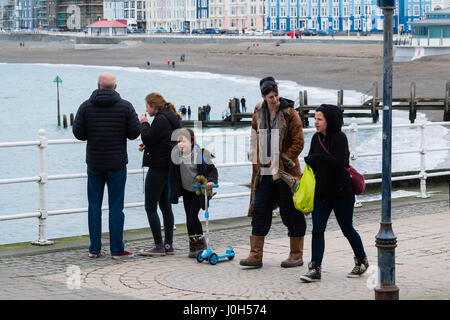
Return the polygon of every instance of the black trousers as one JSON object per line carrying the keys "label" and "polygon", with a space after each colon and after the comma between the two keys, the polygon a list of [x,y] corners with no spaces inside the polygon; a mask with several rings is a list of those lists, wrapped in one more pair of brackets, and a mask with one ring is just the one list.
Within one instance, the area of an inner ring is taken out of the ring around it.
{"label": "black trousers", "polygon": [[278,200],[280,210],[280,214],[283,224],[288,228],[288,237],[304,237],[306,230],[306,222],[304,214],[295,209],[292,197],[293,195],[288,185],[284,181],[272,182],[272,176],[268,176],[263,176],[262,181],[257,184],[254,198],[252,216],[252,235],[259,236],[266,236],[270,229],[272,222],[272,214],[274,201]]}
{"label": "black trousers", "polygon": [[187,228],[189,236],[199,235],[203,235],[202,225],[198,217],[201,206],[200,205],[200,200],[198,196],[193,192],[188,191],[183,188],[182,189],[183,203],[185,208]]}

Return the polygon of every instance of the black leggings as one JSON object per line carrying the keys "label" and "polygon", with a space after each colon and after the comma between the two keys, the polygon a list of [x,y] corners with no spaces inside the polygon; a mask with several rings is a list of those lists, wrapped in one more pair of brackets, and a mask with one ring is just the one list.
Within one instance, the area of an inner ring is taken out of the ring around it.
{"label": "black leggings", "polygon": [[265,175],[256,187],[252,214],[252,235],[259,236],[266,236],[271,228],[272,220],[272,216],[274,201],[278,200],[280,211],[280,215],[283,223],[288,229],[288,237],[304,237],[306,230],[306,222],[304,214],[297,210],[294,206],[292,198],[292,193],[288,185],[284,181],[274,182],[272,180],[272,176]]}
{"label": "black leggings", "polygon": [[158,203],[162,214],[164,225],[164,230],[165,238],[164,243],[172,244],[173,239],[174,217],[168,197],[168,170],[150,169],[148,171],[145,182],[145,208],[155,244],[163,244],[161,229],[161,224],[157,210]]}
{"label": "black leggings", "polygon": [[198,196],[193,192],[188,191],[183,188],[182,190],[183,202],[185,210],[186,215],[186,219],[188,234],[190,236],[198,235],[202,235],[203,233],[202,225],[200,221],[198,216],[200,209],[200,200]]}

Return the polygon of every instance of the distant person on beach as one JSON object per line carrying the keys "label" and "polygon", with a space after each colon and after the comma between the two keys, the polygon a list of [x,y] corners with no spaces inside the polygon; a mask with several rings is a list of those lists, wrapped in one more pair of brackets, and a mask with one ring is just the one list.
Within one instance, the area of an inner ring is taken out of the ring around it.
{"label": "distant person on beach", "polygon": [[167,61],[168,69],[170,69],[171,61],[169,60]]}
{"label": "distant person on beach", "polygon": [[173,59],[172,64],[172,68],[175,69],[175,62]]}
{"label": "distant person on beach", "polygon": [[206,178],[205,183],[207,188],[211,189],[213,185],[218,183],[218,172],[212,161],[213,155],[207,150],[202,148],[195,144],[194,132],[190,129],[186,128],[181,128],[177,133],[178,145],[173,149],[171,157],[170,182],[170,199],[171,203],[178,203],[178,199],[182,196],[186,217],[187,231],[189,239],[189,258],[196,258],[198,253],[206,248],[206,242],[203,233],[202,225],[198,217],[200,209],[205,209],[205,197],[202,193],[196,194],[197,189],[193,186],[197,176],[202,176]]}
{"label": "distant person on beach", "polygon": [[89,257],[98,258],[101,254],[102,218],[102,205],[105,183],[108,188],[110,251],[113,259],[132,257],[133,253],[125,251],[123,239],[124,215],[124,198],[128,159],[127,152],[127,139],[136,139],[140,133],[140,126],[138,117],[131,103],[121,98],[115,90],[117,86],[115,76],[109,73],[102,73],[98,80],[98,88],[92,94],[90,98],[81,104],[74,120],[73,127],[73,134],[79,140],[87,141],[86,154],[87,171],[88,177],[87,183],[88,209],[88,223],[90,240]]}
{"label": "distant person on beach", "polygon": [[336,219],[344,235],[349,242],[354,253],[355,266],[347,276],[351,278],[360,277],[369,267],[367,257],[361,239],[352,222],[355,198],[350,176],[344,167],[348,167],[350,154],[346,135],[341,130],[343,123],[343,114],[342,109],[334,105],[321,104],[315,111],[315,125],[317,132],[313,135],[308,156],[303,159],[313,170],[316,181],[314,200],[314,208],[311,215],[313,224],[311,261],[308,266],[309,272],[299,278],[305,282],[321,281],[321,267],[325,246],[324,234],[330,213],[334,211]]}
{"label": "distant person on beach", "polygon": [[306,230],[306,222],[304,214],[296,210],[292,199],[293,195],[293,182],[300,179],[301,173],[298,157],[304,147],[304,136],[301,119],[294,108],[294,101],[279,97],[278,90],[278,85],[273,77],[266,77],[260,81],[260,90],[263,100],[256,105],[252,119],[251,139],[249,157],[253,165],[250,201],[248,214],[252,219],[251,225],[252,229],[250,239],[250,252],[248,258],[240,260],[240,265],[256,268],[262,267],[264,240],[271,227],[272,221],[272,211],[279,206],[282,223],[287,227],[290,241],[290,252],[287,259],[281,262],[281,267],[294,267],[303,265],[303,253],[304,237]]}
{"label": "distant person on beach", "polygon": [[242,111],[245,112],[246,112],[246,100],[243,95],[241,99],[240,102],[241,100]]}
{"label": "distant person on beach", "polygon": [[[145,97],[146,111],[151,117],[154,117],[152,124],[149,124],[146,114],[140,115],[141,129],[141,138],[143,143],[139,148],[144,151],[143,160],[143,166],[149,167],[145,181],[145,207],[155,246],[154,248],[139,251],[139,255],[150,256],[160,256],[168,254],[174,254],[173,244],[173,239],[174,217],[168,195],[168,184],[170,155],[176,143],[172,141],[171,136],[173,131],[181,127],[181,117],[172,103],[166,101],[160,93],[152,92]],[[158,203],[163,217],[165,238],[163,243],[161,231],[161,225],[157,210]]]}
{"label": "distant person on beach", "polygon": [[147,69],[150,69],[150,61],[147,61]]}
{"label": "distant person on beach", "polygon": [[188,120],[191,120],[191,109],[189,105],[187,111],[188,116]]}

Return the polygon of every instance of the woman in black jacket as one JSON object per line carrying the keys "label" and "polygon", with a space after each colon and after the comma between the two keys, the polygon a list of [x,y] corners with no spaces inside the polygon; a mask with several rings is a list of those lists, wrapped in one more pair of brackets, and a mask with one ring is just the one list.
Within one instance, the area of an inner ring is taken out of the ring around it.
{"label": "woman in black jacket", "polygon": [[369,265],[360,236],[354,228],[352,223],[355,195],[353,191],[350,177],[345,168],[349,166],[349,153],[347,137],[341,130],[343,122],[343,114],[341,109],[334,105],[327,105],[323,104],[316,109],[315,116],[315,126],[317,131],[312,138],[309,154],[304,160],[312,168],[315,175],[316,183],[314,203],[314,208],[312,214],[313,225],[312,236],[312,256],[308,273],[300,277],[303,282],[321,281],[321,267],[325,246],[324,233],[329,216],[332,210],[344,235],[348,240],[354,252],[355,267],[347,276],[351,278],[360,277],[367,269]]}
{"label": "woman in black jacket", "polygon": [[[138,254],[148,256],[159,255],[174,254],[172,243],[173,237],[174,217],[168,197],[168,184],[170,155],[176,143],[171,140],[173,131],[181,127],[181,116],[177,113],[173,104],[166,101],[160,93],[151,93],[145,97],[146,106],[146,110],[149,115],[154,117],[152,124],[149,124],[146,114],[142,114],[140,119],[141,125],[141,137],[143,144],[139,147],[144,150],[143,165],[149,167],[145,182],[145,208],[155,244],[154,248],[140,251]],[[163,244],[161,230],[161,225],[157,210],[158,203],[163,215],[165,239]]]}

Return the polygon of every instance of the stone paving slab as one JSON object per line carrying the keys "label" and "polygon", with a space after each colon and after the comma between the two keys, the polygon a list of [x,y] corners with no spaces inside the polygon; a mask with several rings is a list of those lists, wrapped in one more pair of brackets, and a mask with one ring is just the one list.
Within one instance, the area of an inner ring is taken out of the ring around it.
{"label": "stone paving slab", "polygon": [[[264,250],[264,268],[248,270],[239,266],[239,260],[246,257],[249,250],[248,241],[231,242],[225,241],[212,241],[212,247],[217,254],[223,252],[229,244],[235,245],[236,258],[232,261],[219,262],[215,267],[206,262],[200,263],[188,258],[186,250],[177,249],[175,256],[155,257],[138,257],[124,261],[113,260],[108,256],[97,259],[89,259],[85,250],[72,250],[68,252],[57,252],[31,257],[2,259],[0,266],[0,299],[102,299],[106,300],[141,299],[175,300],[217,300],[280,299],[284,300],[317,299],[374,299],[373,286],[376,282],[377,250],[375,246],[375,237],[379,228],[379,222],[369,222],[355,226],[360,233],[372,267],[361,279],[347,279],[346,274],[353,268],[353,255],[349,244],[339,229],[329,230],[325,233],[326,249],[323,264],[322,282],[306,284],[299,281],[299,276],[307,271],[306,262],[310,260],[311,233],[305,236],[305,266],[283,270],[279,265],[286,257],[289,247],[289,239],[282,232],[267,238]],[[450,299],[450,278],[447,273],[450,268],[450,212],[446,210],[439,213],[406,217],[393,220],[393,226],[398,242],[396,250],[396,280],[401,299]],[[238,230],[233,232],[247,233],[244,238],[248,238],[248,229]],[[137,245],[145,248],[146,241]],[[212,239],[220,233],[211,234]],[[307,229],[311,230],[310,221]]]}

